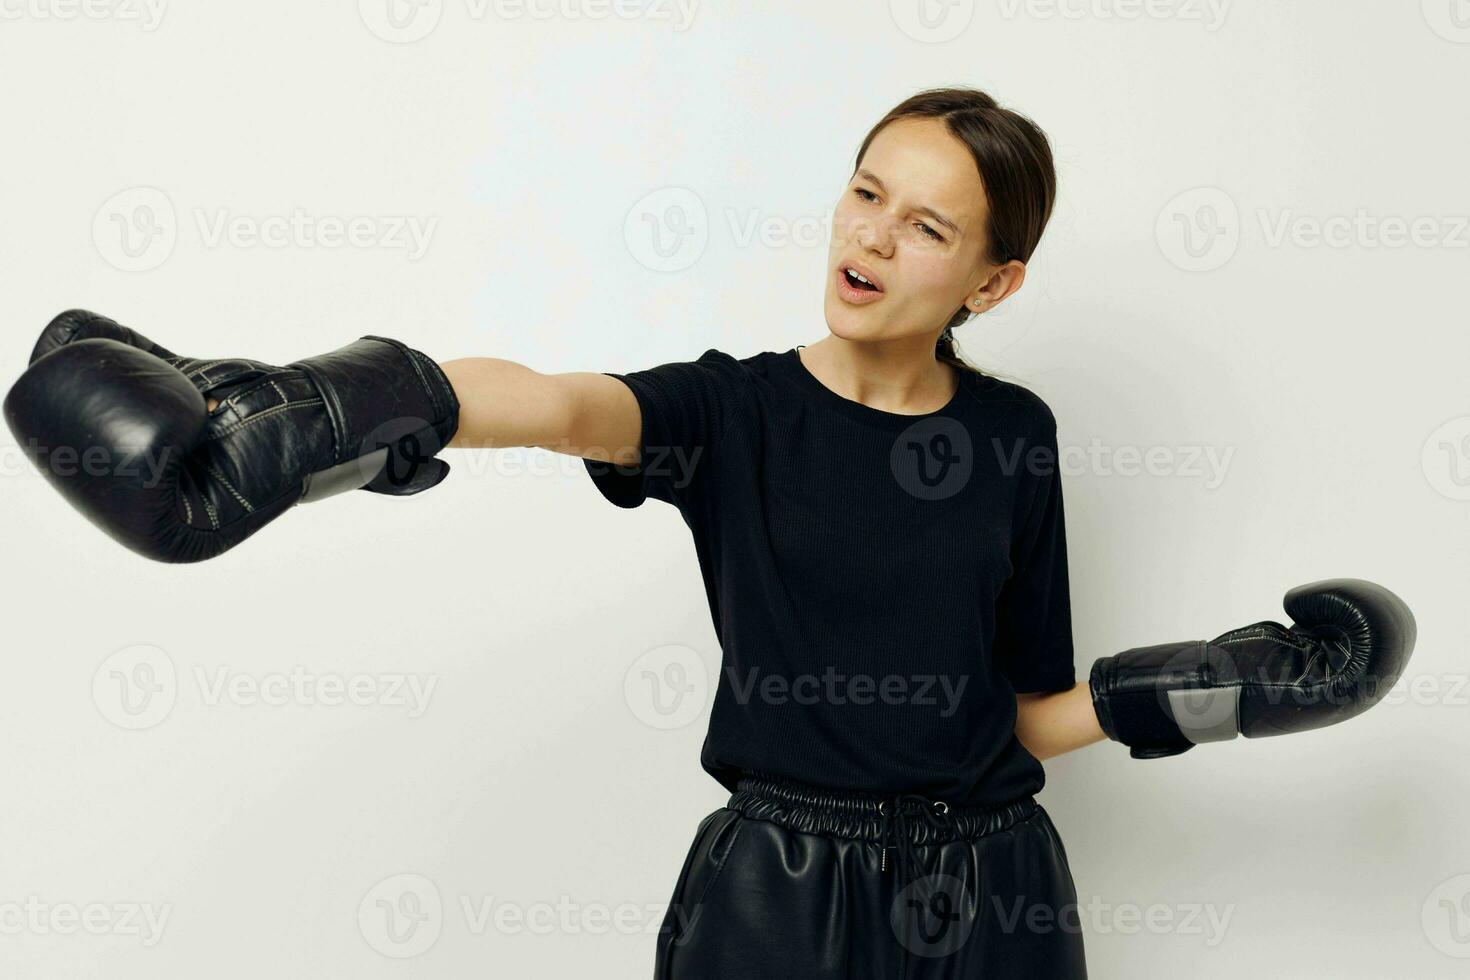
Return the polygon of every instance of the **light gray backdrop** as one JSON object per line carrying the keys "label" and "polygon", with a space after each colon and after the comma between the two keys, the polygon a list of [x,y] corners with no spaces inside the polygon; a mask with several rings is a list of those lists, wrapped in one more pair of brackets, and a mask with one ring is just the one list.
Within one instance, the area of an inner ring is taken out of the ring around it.
{"label": "light gray backdrop", "polygon": [[[1079,678],[1098,655],[1277,618],[1286,588],[1327,576],[1366,576],[1401,593],[1419,616],[1419,647],[1405,683],[1368,716],[1322,733],[1213,746],[1145,764],[1110,742],[1049,762],[1044,800],[1070,850],[1093,977],[1460,977],[1470,956],[1470,846],[1465,839],[1470,557],[1470,347],[1465,318],[1470,4],[1158,0],[734,3],[449,0],[218,4],[133,0],[0,0],[0,376],[8,386],[48,317],[75,305],[112,315],[182,353],[288,361],[381,332],[442,358],[494,354],[546,371],[636,369],[718,348],[743,356],[820,339],[828,219],[863,133],[891,105],[924,86],[976,84],[1039,121],[1057,148],[1061,200],[1022,294],[959,336],[968,357],[1030,383],[1056,410],[1063,449]],[[235,552],[195,568],[154,565],[109,542],[65,505],[7,444],[0,518],[7,631],[0,712],[0,975],[28,978],[650,976],[654,933],[698,819],[726,798],[697,765],[718,653],[686,527],[663,503],[624,513],[601,500],[576,459],[535,450],[451,454],[452,479],[408,501],[356,493],[288,515]]]}

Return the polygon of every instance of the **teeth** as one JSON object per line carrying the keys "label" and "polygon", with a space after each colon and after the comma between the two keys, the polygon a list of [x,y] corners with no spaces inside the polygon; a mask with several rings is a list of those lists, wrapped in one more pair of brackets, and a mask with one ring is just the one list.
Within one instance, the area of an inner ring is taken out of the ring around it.
{"label": "teeth", "polygon": [[873,285],[873,283],[857,272],[852,269],[847,269],[848,273],[857,279],[869,285]]}

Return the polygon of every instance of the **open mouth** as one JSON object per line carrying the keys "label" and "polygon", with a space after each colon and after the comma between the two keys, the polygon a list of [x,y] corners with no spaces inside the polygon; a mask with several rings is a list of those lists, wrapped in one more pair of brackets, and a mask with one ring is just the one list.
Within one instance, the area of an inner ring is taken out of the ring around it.
{"label": "open mouth", "polygon": [[882,291],[879,287],[851,269],[843,269],[843,275],[849,286],[860,291],[880,292]]}

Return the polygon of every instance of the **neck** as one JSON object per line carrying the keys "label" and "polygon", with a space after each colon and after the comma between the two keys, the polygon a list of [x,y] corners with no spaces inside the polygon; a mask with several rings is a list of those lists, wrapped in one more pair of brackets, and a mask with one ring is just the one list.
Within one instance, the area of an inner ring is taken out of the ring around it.
{"label": "neck", "polygon": [[879,342],[852,342],[833,334],[804,347],[797,352],[804,366],[822,383],[842,396],[879,410],[902,414],[922,414],[938,410],[952,399],[960,381],[957,368],[935,358],[933,343],[926,338]]}

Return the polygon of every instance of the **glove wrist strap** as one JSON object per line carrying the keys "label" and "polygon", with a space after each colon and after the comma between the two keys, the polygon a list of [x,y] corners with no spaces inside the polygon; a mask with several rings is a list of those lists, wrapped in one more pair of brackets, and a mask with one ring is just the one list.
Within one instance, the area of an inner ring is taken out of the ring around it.
{"label": "glove wrist strap", "polygon": [[341,493],[361,488],[381,474],[387,460],[388,448],[382,447],[358,459],[350,460],[327,469],[308,474],[304,481],[304,489],[298,503],[310,503]]}

